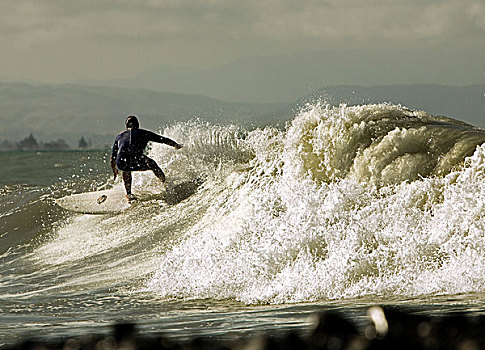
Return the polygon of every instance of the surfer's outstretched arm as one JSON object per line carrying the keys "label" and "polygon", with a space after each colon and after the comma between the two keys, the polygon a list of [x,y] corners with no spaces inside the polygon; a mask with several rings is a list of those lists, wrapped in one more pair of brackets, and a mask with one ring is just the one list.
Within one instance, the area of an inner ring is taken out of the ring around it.
{"label": "surfer's outstretched arm", "polygon": [[110,159],[110,164],[114,175],[114,179],[115,181],[118,174],[118,171],[116,163],[116,159],[118,151],[118,139],[117,137],[112,147],[112,151]]}
{"label": "surfer's outstretched arm", "polygon": [[112,157],[111,156],[110,161],[111,167],[113,171],[114,177],[114,179],[115,181],[118,174],[118,170],[116,164],[116,159]]}
{"label": "surfer's outstretched arm", "polygon": [[175,148],[178,149],[182,148],[182,145],[171,139],[154,133],[153,132],[149,132],[150,134],[150,141],[166,144]]}

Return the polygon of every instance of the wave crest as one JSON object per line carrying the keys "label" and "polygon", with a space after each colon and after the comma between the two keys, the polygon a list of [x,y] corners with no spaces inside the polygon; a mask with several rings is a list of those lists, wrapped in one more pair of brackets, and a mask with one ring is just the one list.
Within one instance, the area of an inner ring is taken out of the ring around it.
{"label": "wave crest", "polygon": [[316,105],[299,114],[291,124],[287,133],[287,147],[299,161],[293,162],[291,166],[297,169],[300,174],[310,173],[315,180],[322,182],[334,181],[351,175],[362,181],[381,185],[401,182],[405,180],[412,181],[422,177],[442,175],[463,164],[464,158],[473,154],[476,146],[485,142],[485,132],[470,125],[449,118],[432,116],[422,111],[411,111],[399,106],[386,104],[331,107],[327,105]]}

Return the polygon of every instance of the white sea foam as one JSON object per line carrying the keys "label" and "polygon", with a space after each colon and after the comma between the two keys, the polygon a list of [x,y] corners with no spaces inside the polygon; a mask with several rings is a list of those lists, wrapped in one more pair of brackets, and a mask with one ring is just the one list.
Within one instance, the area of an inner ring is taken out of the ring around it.
{"label": "white sea foam", "polygon": [[[171,188],[188,183],[197,183],[198,187],[189,194],[168,204],[156,201],[141,205],[118,216],[106,217],[74,216],[58,226],[50,239],[33,252],[38,262],[51,265],[76,264],[83,266],[90,274],[65,283],[113,283],[122,279],[145,280],[145,287],[162,297],[234,299],[247,303],[279,303],[348,298],[370,295],[405,296],[464,293],[485,290],[485,144],[485,132],[460,122],[388,104],[331,107],[324,105],[310,106],[298,114],[285,130],[269,127],[247,133],[235,126],[217,126],[197,121],[175,124],[162,133],[184,144],[184,148],[176,150],[165,145],[153,145],[149,154],[164,168]],[[159,192],[159,181],[149,172],[134,174],[134,190]]]}
{"label": "white sea foam", "polygon": [[[149,288],[165,297],[237,299],[247,303],[281,303],[374,295],[410,296],[424,294],[459,293],[483,290],[485,286],[485,274],[481,268],[485,262],[484,211],[485,196],[484,175],[484,147],[478,147],[485,139],[482,131],[452,120],[430,116],[423,112],[413,112],[397,106],[383,104],[353,107],[342,106],[338,107],[316,106],[300,113],[285,131],[269,128],[250,133],[245,141],[254,154],[249,170],[231,174],[204,198],[210,206],[198,223],[188,228],[183,238],[160,256],[160,266],[149,283]],[[464,164],[462,159],[473,154]]]}
{"label": "white sea foam", "polygon": [[[166,172],[168,185],[167,201],[155,199],[138,203],[121,215],[87,215],[73,214],[55,225],[44,243],[39,245],[30,257],[36,264],[47,265],[46,271],[52,271],[75,265],[77,272],[65,277],[63,284],[55,287],[97,285],[112,285],[125,280],[138,280],[148,274],[152,274],[158,266],[159,252],[169,248],[172,241],[185,236],[192,225],[199,225],[199,218],[211,203],[206,201],[211,195],[205,195],[204,185],[211,189],[213,183],[218,183],[228,175],[237,164],[245,163],[252,156],[242,143],[246,133],[236,126],[216,126],[197,121],[173,125],[164,131],[165,135],[185,144],[180,151],[166,145],[154,144],[150,151],[150,156],[154,158]],[[152,172],[134,172],[133,177],[133,193],[146,193],[151,194],[163,192],[163,187]],[[118,181],[114,186],[120,191],[124,191],[122,183]],[[127,286],[128,290],[137,286]],[[109,175],[109,167],[105,170]]]}

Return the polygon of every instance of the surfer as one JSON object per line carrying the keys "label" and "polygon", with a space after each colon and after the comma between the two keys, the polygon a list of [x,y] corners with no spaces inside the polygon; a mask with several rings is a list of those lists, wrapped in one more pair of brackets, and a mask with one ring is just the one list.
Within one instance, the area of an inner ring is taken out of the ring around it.
{"label": "surfer", "polygon": [[179,149],[183,146],[166,137],[161,136],[150,131],[139,128],[139,123],[136,116],[128,116],[125,122],[126,129],[117,136],[113,145],[110,162],[114,175],[115,180],[118,174],[118,170],[122,171],[123,180],[126,192],[126,196],[129,202],[137,199],[131,192],[132,180],[131,171],[141,171],[152,170],[156,177],[163,183],[165,182],[165,175],[156,162],[144,154],[145,149],[149,141],[167,144]]}

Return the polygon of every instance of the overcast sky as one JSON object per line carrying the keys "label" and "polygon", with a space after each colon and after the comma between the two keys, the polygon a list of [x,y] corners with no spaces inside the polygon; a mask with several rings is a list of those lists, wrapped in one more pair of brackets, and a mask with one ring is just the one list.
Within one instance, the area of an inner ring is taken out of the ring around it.
{"label": "overcast sky", "polygon": [[[313,52],[334,53],[333,60],[348,54],[362,57],[367,74],[348,73],[350,68],[359,60],[354,57],[347,66],[329,65],[333,67],[331,79],[321,84],[356,83],[362,84],[393,83],[431,82],[464,84],[485,82],[485,0],[237,0],[231,1],[207,0],[0,0],[0,79],[59,83],[81,81],[130,79],[162,67],[176,70],[182,67],[209,69],[257,57],[292,57],[288,64],[305,66],[304,58]],[[401,53],[406,59],[407,69],[418,73],[404,82],[391,75],[374,79],[382,65],[389,65],[389,70],[396,69],[392,64]],[[389,63],[381,57],[387,53]]]}

